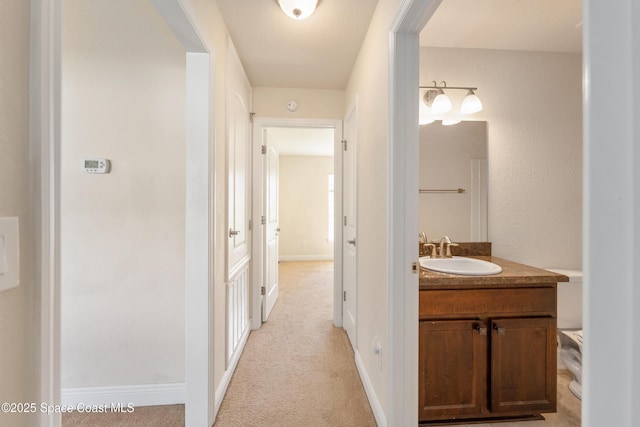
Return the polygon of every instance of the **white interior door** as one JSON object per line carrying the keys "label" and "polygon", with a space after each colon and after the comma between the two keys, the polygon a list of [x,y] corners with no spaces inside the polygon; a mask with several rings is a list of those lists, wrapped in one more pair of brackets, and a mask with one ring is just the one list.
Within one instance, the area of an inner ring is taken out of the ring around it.
{"label": "white interior door", "polygon": [[279,178],[279,155],[277,151],[274,147],[267,147],[264,161],[265,179],[265,206],[264,210],[265,214],[265,241],[266,249],[264,253],[265,258],[264,262],[265,270],[264,274],[265,280],[263,301],[262,302],[262,321],[266,322],[278,297],[278,256],[279,214],[278,198]]}
{"label": "white interior door", "polygon": [[356,349],[357,291],[356,285],[357,273],[357,233],[356,172],[356,106],[345,117],[344,125],[343,160],[343,273],[342,281],[343,285],[343,327],[347,333],[353,348]]}
{"label": "white interior door", "polygon": [[228,128],[228,207],[227,230],[228,236],[227,281],[250,260],[250,238],[249,234],[251,169],[250,144],[250,111],[251,89],[239,59],[232,44],[229,42],[229,61]]}

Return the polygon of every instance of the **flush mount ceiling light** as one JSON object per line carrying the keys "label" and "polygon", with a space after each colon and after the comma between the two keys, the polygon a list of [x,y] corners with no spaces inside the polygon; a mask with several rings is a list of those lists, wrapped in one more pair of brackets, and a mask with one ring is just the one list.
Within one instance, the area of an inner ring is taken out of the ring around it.
{"label": "flush mount ceiling light", "polygon": [[276,1],[284,13],[288,16],[296,20],[301,20],[306,18],[310,16],[315,10],[320,1],[321,0],[276,0]]}

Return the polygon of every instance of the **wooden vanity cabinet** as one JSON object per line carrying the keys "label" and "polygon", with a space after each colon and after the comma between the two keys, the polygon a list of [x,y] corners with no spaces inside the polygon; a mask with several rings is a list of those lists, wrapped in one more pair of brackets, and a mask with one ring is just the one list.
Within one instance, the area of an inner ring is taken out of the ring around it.
{"label": "wooden vanity cabinet", "polygon": [[491,375],[490,389],[491,400],[490,411],[494,414],[511,413],[516,412],[522,414],[529,413],[556,412],[556,388],[557,376],[556,347],[556,318],[544,317],[546,318],[508,318],[492,320],[490,371]]}
{"label": "wooden vanity cabinet", "polygon": [[[437,420],[484,414],[487,403],[486,383],[487,379],[487,326],[475,320],[443,320],[439,321],[421,321],[419,325],[419,420]],[[483,328],[483,335],[478,331]]]}
{"label": "wooden vanity cabinet", "polygon": [[556,292],[555,283],[548,286],[525,286],[521,288],[493,289],[437,289],[420,291],[419,353],[419,419],[423,421],[462,420],[503,417],[525,417],[556,410]]}

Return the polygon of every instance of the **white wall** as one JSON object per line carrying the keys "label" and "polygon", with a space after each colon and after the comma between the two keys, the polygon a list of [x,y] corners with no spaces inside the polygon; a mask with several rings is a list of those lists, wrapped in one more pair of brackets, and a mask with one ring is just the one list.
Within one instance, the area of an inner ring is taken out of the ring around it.
{"label": "white wall", "polygon": [[[345,93],[341,90],[286,88],[255,87],[253,94],[253,111],[260,117],[286,118],[343,119],[345,109],[344,105]],[[293,99],[297,101],[298,106],[298,110],[294,112],[289,112],[286,108],[288,101]]]}
{"label": "white wall", "polygon": [[446,80],[449,86],[477,86],[484,108],[476,117],[488,121],[489,197],[489,235],[494,255],[539,267],[581,269],[582,231],[582,56],[577,54],[465,49],[427,48],[421,49],[420,84],[428,84],[433,80]]}
{"label": "white wall", "polygon": [[[61,207],[62,339],[61,381],[63,389],[71,388],[184,382],[184,331],[185,113],[185,51],[149,2],[122,0],[66,0],[63,6],[63,39]],[[83,174],[80,163],[85,156],[107,157],[112,160],[112,172],[106,175]]]}
{"label": "white wall", "polygon": [[212,107],[215,115],[211,138],[211,150],[215,167],[214,185],[215,189],[214,213],[215,227],[215,238],[213,250],[214,258],[214,287],[210,303],[213,308],[214,322],[213,338],[215,342],[213,350],[214,357],[213,376],[210,380],[216,389],[220,385],[226,370],[225,339],[226,335],[225,307],[226,293],[225,281],[226,261],[225,256],[228,242],[226,226],[227,206],[227,145],[226,120],[227,50],[228,32],[216,3],[209,0],[184,0],[196,19],[195,24],[204,42],[211,52],[213,61],[211,93]]}
{"label": "white wall", "polygon": [[[31,177],[29,143],[29,35],[30,3],[23,0],[2,0],[0,7],[0,217],[15,216],[19,217],[20,237],[20,283],[18,287],[0,293],[0,402],[30,402],[36,400],[35,383],[37,376],[36,342],[38,335],[35,325],[34,298],[36,292],[33,229],[31,223],[32,204],[30,183]],[[10,414],[0,413],[0,425],[25,426],[34,420],[27,414]]]}
{"label": "white wall", "polygon": [[456,242],[471,242],[472,176],[471,159],[487,159],[486,123],[477,121],[464,121],[454,125],[446,126],[437,121],[420,127],[419,189],[465,189],[465,193],[422,193],[418,195],[419,211],[419,230],[426,232],[428,240],[437,240],[446,235]]}
{"label": "white wall", "polygon": [[387,374],[388,369],[387,358],[380,359],[374,352],[372,343],[375,337],[381,345],[383,355],[387,353],[388,332],[387,279],[389,256],[387,252],[388,225],[387,202],[386,198],[388,185],[388,148],[389,30],[401,2],[397,0],[379,0],[347,86],[345,100],[345,112],[358,98],[357,135],[357,176],[358,194],[357,198],[358,220],[357,230],[358,248],[357,287],[358,291],[357,324],[357,349],[376,398],[383,412],[388,411]]}
{"label": "white wall", "polygon": [[300,156],[280,155],[279,160],[279,201],[280,213],[279,256],[280,260],[300,260],[333,259],[333,241],[328,241],[328,175],[333,174],[334,168],[334,158],[321,156]]}

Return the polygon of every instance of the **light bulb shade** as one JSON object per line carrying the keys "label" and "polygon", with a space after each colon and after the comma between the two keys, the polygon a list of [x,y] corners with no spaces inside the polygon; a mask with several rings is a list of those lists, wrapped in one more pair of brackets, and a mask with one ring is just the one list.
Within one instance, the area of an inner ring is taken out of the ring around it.
{"label": "light bulb shade", "polygon": [[434,121],[433,117],[430,113],[430,109],[424,102],[420,102],[421,100],[419,102],[419,125],[423,125],[428,124]]}
{"label": "light bulb shade", "polygon": [[471,114],[476,113],[482,110],[483,108],[482,104],[479,98],[474,94],[473,90],[469,90],[461,105],[460,110],[460,114]]}
{"label": "light bulb shade", "polygon": [[448,112],[452,109],[452,104],[450,100],[446,94],[440,89],[438,94],[433,101],[431,108],[432,114],[442,114]]}
{"label": "light bulb shade", "polygon": [[318,0],[276,0],[279,5],[285,14],[290,17],[296,20],[301,20],[306,18],[310,16],[314,11],[318,3]]}
{"label": "light bulb shade", "polygon": [[419,118],[419,124],[420,126],[429,124],[434,122],[435,120],[436,119],[432,116],[428,115],[421,115]]}
{"label": "light bulb shade", "polygon": [[443,119],[441,124],[447,126],[456,124],[461,122],[461,119],[459,118],[451,118],[447,119]]}

